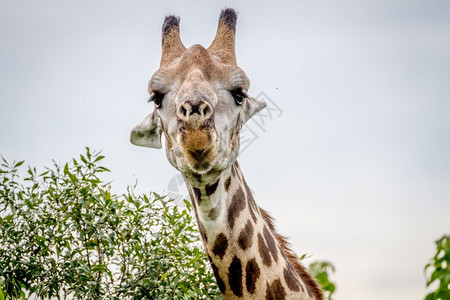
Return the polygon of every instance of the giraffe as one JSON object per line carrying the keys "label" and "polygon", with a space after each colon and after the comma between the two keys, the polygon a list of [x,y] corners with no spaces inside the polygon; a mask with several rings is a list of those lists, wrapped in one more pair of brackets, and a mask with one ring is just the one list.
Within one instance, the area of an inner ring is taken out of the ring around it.
{"label": "giraffe", "polygon": [[208,48],[195,44],[187,49],[181,42],[179,28],[179,18],[172,15],[165,17],[162,29],[162,55],[159,68],[152,77],[149,83],[150,102],[154,102],[154,111],[131,131],[131,142],[136,145],[153,148],[162,148],[161,135],[165,135],[166,155],[170,163],[183,174],[190,196],[202,241],[223,299],[323,299],[322,291],[287,243],[286,239],[275,231],[273,220],[265,210],[257,206],[237,161],[240,143],[239,134],[244,123],[267,105],[263,102],[248,95],[249,80],[242,69],[237,66],[235,52],[235,37],[237,14],[233,9],[228,8],[221,11],[216,36]]}

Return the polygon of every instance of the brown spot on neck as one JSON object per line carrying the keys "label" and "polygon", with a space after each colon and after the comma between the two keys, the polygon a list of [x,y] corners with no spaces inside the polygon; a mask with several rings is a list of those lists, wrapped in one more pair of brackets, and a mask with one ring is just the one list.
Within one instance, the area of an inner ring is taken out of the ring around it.
{"label": "brown spot on neck", "polygon": [[211,196],[216,190],[220,181],[220,177],[216,182],[210,185],[207,185],[206,184],[205,189],[207,196]]}
{"label": "brown spot on neck", "polygon": [[219,257],[220,257],[221,260],[225,254],[228,247],[228,240],[225,234],[221,233],[217,236],[212,249],[213,254]]}
{"label": "brown spot on neck", "polygon": [[245,226],[241,231],[239,235],[238,242],[238,243],[241,248],[241,249],[245,250],[250,247],[251,247],[253,239],[253,233],[254,229],[252,224],[250,220],[248,220]]}
{"label": "brown spot on neck", "polygon": [[269,267],[270,267],[272,262],[271,260],[271,256],[268,248],[261,234],[258,234],[258,250],[262,260],[263,264]]}
{"label": "brown spot on neck", "polygon": [[254,294],[256,290],[256,283],[260,275],[260,269],[257,263],[255,258],[253,258],[247,262],[246,269],[246,287],[248,292],[252,294]]}
{"label": "brown spot on neck", "polygon": [[216,207],[212,208],[208,214],[208,217],[213,221],[217,219],[217,218],[220,214],[222,206],[222,204],[223,203],[219,202]]}
{"label": "brown spot on neck", "polygon": [[231,289],[234,295],[242,297],[241,296],[243,295],[242,276],[242,264],[240,259],[236,256],[235,255],[229,267],[228,280],[230,285],[230,289]]}
{"label": "brown spot on neck", "polygon": [[225,190],[228,192],[231,182],[231,176],[229,176],[225,182]]}
{"label": "brown spot on neck", "polygon": [[280,279],[276,279],[276,280],[272,282],[272,284],[267,283],[266,298],[266,300],[284,300],[286,296],[286,293],[281,283]]}
{"label": "brown spot on neck", "polygon": [[256,213],[259,213],[259,211],[258,207],[255,202],[252,194],[245,180],[243,180],[244,185],[245,187],[248,203],[250,213],[255,224],[257,221]]}
{"label": "brown spot on neck", "polygon": [[272,255],[276,263],[277,261],[278,263],[278,256],[276,244],[274,239],[272,235],[268,230],[266,226],[264,226],[263,234],[267,244],[268,248]]}
{"label": "brown spot on neck", "polygon": [[228,209],[227,218],[230,229],[233,229],[235,222],[242,210],[244,210],[246,202],[245,199],[245,195],[241,187],[239,187],[239,188],[235,193],[233,197],[230,205]]}
{"label": "brown spot on neck", "polygon": [[202,197],[201,192],[199,188],[193,187],[193,191],[195,196],[195,200],[196,200],[199,206],[200,206],[202,201],[201,197],[201,195]]}
{"label": "brown spot on neck", "polygon": [[[295,291],[299,291],[299,287],[301,287],[301,286],[294,274],[291,268],[285,268],[283,274],[284,272],[284,277],[287,285],[290,290]],[[303,290],[303,287],[302,288]]]}

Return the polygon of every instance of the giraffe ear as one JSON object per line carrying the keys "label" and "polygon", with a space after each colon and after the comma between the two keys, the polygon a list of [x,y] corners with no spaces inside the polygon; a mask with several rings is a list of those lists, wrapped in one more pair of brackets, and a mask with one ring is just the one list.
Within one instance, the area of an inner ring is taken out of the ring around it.
{"label": "giraffe ear", "polygon": [[139,146],[158,149],[162,148],[161,139],[161,128],[159,116],[154,112],[148,116],[133,129],[131,133],[130,140],[132,144]]}
{"label": "giraffe ear", "polygon": [[248,97],[247,100],[244,105],[243,110],[243,123],[247,122],[250,118],[261,110],[266,107],[266,103],[263,101],[256,99],[257,98]]}

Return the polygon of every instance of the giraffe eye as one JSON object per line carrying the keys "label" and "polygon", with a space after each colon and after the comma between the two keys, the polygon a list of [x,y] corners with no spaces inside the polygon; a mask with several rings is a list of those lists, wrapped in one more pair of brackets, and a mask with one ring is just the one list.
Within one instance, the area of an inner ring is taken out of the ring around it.
{"label": "giraffe eye", "polygon": [[166,94],[160,93],[162,92],[153,91],[150,95],[148,102],[154,102],[156,107],[156,108],[160,108],[165,95]]}
{"label": "giraffe eye", "polygon": [[248,96],[245,91],[241,88],[237,88],[239,89],[231,90],[230,92],[232,95],[234,99],[236,104],[240,106],[243,103],[244,99],[248,97]]}

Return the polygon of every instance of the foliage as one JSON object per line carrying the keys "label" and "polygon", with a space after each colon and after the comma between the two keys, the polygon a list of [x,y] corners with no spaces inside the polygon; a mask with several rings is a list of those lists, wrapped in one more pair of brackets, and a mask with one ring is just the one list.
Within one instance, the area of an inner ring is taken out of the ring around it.
{"label": "foliage", "polygon": [[[36,169],[28,167],[25,178],[21,178],[23,161],[10,164],[4,158],[0,168],[0,300],[22,298],[63,299],[214,299],[221,296],[201,245],[190,202],[185,201],[186,208],[182,209],[174,205],[173,201],[154,193],[150,195],[135,195],[131,186],[124,195],[111,194],[111,184],[100,181],[99,174],[110,171],[101,164],[103,156],[86,148],[86,153],[63,167],[55,163],[52,167],[39,174]],[[310,266],[311,271],[331,299],[336,286],[328,280],[328,271],[334,271],[334,266],[327,262],[313,262]]]}
{"label": "foliage", "polygon": [[190,203],[186,201],[186,210],[175,206],[172,201],[158,195],[135,195],[132,188],[128,188],[127,193],[119,196],[112,194],[110,183],[101,182],[99,175],[110,170],[100,165],[104,157],[98,153],[92,153],[87,147],[85,155],[62,167],[56,164],[39,174],[35,168],[28,168],[25,183],[21,182],[22,162],[9,164],[4,158],[0,168],[0,299],[10,299],[30,297],[45,299],[53,298],[62,299],[206,299],[218,297],[219,292],[200,242]]}
{"label": "foliage", "polygon": [[450,235],[446,235],[441,238],[435,242],[436,244],[436,253],[429,263],[425,267],[425,273],[429,269],[433,270],[429,278],[427,278],[427,287],[431,285],[434,282],[438,282],[439,280],[439,285],[436,290],[428,294],[425,298],[425,300],[435,300],[442,299],[440,300],[450,299]]}
{"label": "foliage", "polygon": [[335,272],[335,268],[330,262],[324,261],[317,261],[310,264],[309,268],[311,272],[321,286],[325,294],[328,298],[330,300],[333,298],[331,297],[335,291],[336,287],[334,283],[329,280],[329,273],[333,272],[334,273]]}

